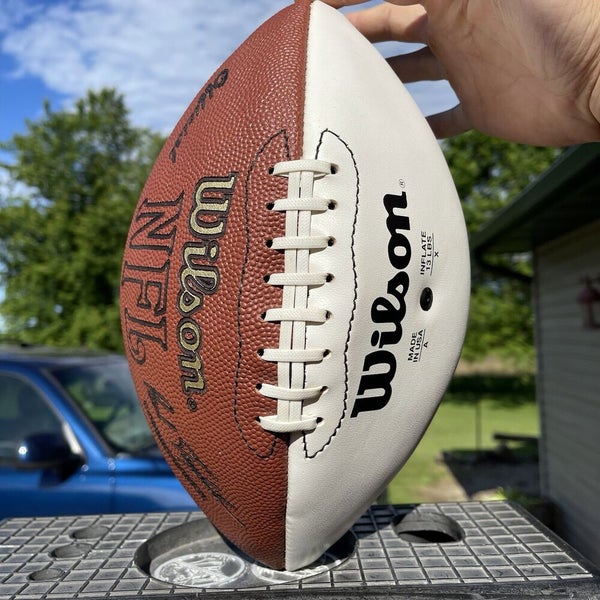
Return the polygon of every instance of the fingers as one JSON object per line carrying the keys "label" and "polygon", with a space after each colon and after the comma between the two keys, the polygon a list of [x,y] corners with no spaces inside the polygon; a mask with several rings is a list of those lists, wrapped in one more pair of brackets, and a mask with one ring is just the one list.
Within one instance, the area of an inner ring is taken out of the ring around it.
{"label": "fingers", "polygon": [[428,117],[426,118],[436,138],[441,139],[450,137],[464,133],[472,128],[470,121],[465,113],[461,104],[460,104],[451,109]]}
{"label": "fingers", "polygon": [[[388,58],[388,62],[403,83],[409,83],[427,80],[432,81],[446,79],[445,69],[427,46],[413,53]],[[460,103],[452,109],[427,117],[429,124],[435,135],[439,139],[451,137],[465,132],[472,129],[472,125]]]}
{"label": "fingers", "polygon": [[[369,1],[367,0],[321,0],[326,4],[330,5],[336,8],[339,8],[364,3]],[[418,4],[422,0],[385,0],[393,4],[403,5],[407,5]]]}
{"label": "fingers", "polygon": [[339,8],[352,5],[360,4],[369,1],[367,0],[323,0],[325,4],[327,4],[336,8]]}
{"label": "fingers", "polygon": [[404,83],[409,83],[426,80],[430,81],[434,81],[446,79],[446,72],[442,65],[427,46],[417,51],[388,58],[388,62],[394,71]]}
{"label": "fingers", "polygon": [[[387,41],[396,41],[425,44],[426,47],[412,53],[393,57],[388,59],[389,64],[401,80],[405,83],[427,80],[439,80],[448,78],[445,69],[428,47],[428,19],[424,6],[416,0],[388,0],[369,8],[347,13],[347,17],[360,32],[373,43]],[[461,104],[452,109],[427,117],[430,126],[438,139],[451,137],[472,129],[472,125]],[[367,0],[322,0],[327,4],[337,8],[360,4]],[[426,4],[425,0],[420,1]]]}
{"label": "fingers", "polygon": [[[363,35],[372,42],[395,41],[427,43],[427,15],[422,5],[413,5],[400,8],[387,2],[385,2],[374,7],[346,14],[348,18]],[[353,2],[355,0],[344,0]]]}

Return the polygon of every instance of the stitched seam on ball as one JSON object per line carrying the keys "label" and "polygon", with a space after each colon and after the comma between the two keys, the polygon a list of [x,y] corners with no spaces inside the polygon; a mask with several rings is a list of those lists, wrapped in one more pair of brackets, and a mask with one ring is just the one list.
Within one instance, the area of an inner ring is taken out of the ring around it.
{"label": "stitched seam on ball", "polygon": [[348,409],[348,392],[349,388],[348,371],[348,350],[349,342],[356,311],[357,295],[357,276],[354,244],[359,207],[360,187],[360,176],[356,159],[354,154],[348,144],[336,133],[326,128],[321,134],[314,157],[318,159],[320,149],[326,134],[330,134],[339,140],[348,151],[352,159],[356,175],[356,206],[352,228],[351,243],[352,269],[354,276],[354,292],[352,310],[352,315],[349,322],[348,333],[346,340],[344,351],[344,407],[337,425],[330,437],[320,449],[311,454],[308,452],[307,443],[307,433],[303,435],[304,454],[306,458],[314,458],[326,449],[331,443],[341,428],[341,425]]}
{"label": "stitched seam on ball", "polygon": [[244,259],[242,265],[240,288],[238,295],[237,310],[238,357],[234,380],[234,419],[241,437],[245,445],[259,458],[264,459],[268,458],[273,454],[277,440],[277,436],[274,436],[268,453],[262,453],[249,442],[245,435],[244,430],[238,418],[237,409],[239,382],[239,378],[242,361],[242,338],[240,318],[241,311],[242,291],[244,285],[246,269],[249,258],[249,244],[250,234],[248,210],[248,187],[250,179],[260,156],[273,141],[280,136],[283,136],[284,144],[286,152],[286,158],[290,160],[290,155],[289,138],[286,130],[282,129],[268,138],[266,142],[259,149],[250,165],[245,182],[245,205],[244,209],[245,221],[245,237],[246,239]]}

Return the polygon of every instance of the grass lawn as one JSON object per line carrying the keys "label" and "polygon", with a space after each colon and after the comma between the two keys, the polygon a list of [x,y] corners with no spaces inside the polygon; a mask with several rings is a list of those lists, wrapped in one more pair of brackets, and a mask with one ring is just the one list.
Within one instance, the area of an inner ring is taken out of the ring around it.
{"label": "grass lawn", "polygon": [[448,469],[438,459],[443,451],[460,450],[491,449],[496,446],[492,436],[496,432],[532,435],[539,435],[538,409],[535,400],[534,375],[481,374],[475,373],[455,376],[430,426],[410,459],[389,486],[385,501],[392,503],[407,503],[433,501],[430,488],[448,476]]}

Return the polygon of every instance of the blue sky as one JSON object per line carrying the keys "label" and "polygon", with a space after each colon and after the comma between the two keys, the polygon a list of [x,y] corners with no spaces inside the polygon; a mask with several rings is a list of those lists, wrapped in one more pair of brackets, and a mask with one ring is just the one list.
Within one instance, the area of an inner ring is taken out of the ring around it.
{"label": "blue sky", "polygon": [[[125,97],[133,122],[168,134],[196,92],[223,61],[260,23],[291,0],[57,0],[0,0],[0,140],[7,140],[15,133],[25,131],[25,119],[36,119],[41,115],[43,99],[49,99],[54,109],[67,108],[88,90],[107,86],[116,87]],[[422,83],[408,87],[425,114],[451,107],[457,101],[445,83]],[[382,53],[388,55],[410,49],[398,44],[382,46]]]}

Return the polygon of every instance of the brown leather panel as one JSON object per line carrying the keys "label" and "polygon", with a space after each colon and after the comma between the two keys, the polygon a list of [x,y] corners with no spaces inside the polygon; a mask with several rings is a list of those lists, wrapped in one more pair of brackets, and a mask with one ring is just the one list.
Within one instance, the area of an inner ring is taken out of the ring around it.
{"label": "brown leather panel", "polygon": [[284,234],[283,215],[266,209],[267,202],[286,196],[286,181],[267,172],[274,162],[301,157],[307,34],[311,1],[302,0],[286,8],[258,29],[223,65],[194,99],[167,141],[143,191],[131,227],[124,258],[121,297],[124,341],[138,392],[152,430],[172,469],[217,528],[240,548],[258,560],[275,568],[284,567],[287,482],[287,439],[262,430],[255,417],[275,411],[274,402],[257,394],[257,383],[277,383],[276,366],[259,359],[258,349],[278,346],[279,325],[266,323],[259,316],[268,308],[280,305],[281,291],[264,283],[265,274],[283,271],[283,256],[265,246],[266,239]]}

